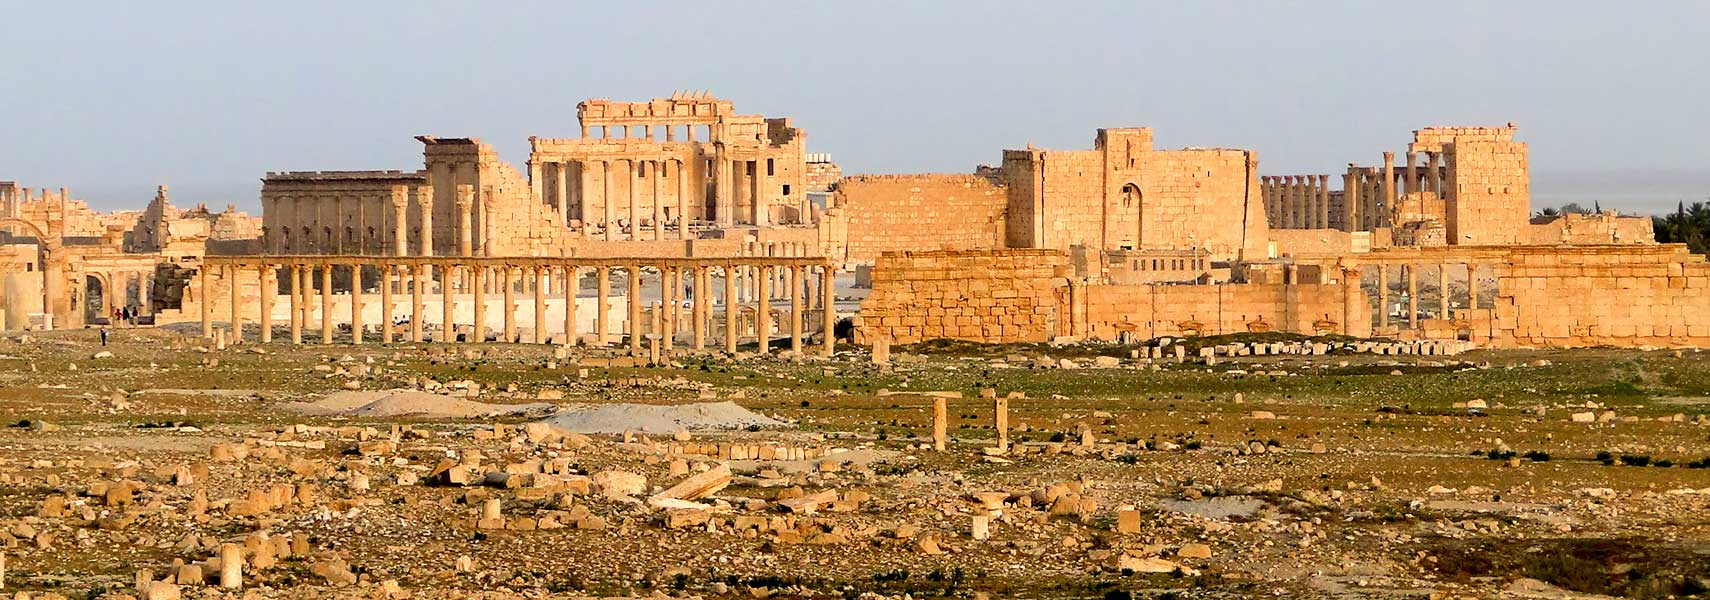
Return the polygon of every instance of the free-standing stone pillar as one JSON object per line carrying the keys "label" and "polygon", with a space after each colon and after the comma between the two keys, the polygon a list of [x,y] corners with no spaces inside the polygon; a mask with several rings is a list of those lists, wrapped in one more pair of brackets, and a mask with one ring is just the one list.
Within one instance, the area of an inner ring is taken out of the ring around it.
{"label": "free-standing stone pillar", "polygon": [[1384,204],[1384,210],[1380,214],[1380,226],[1388,226],[1392,225],[1396,204],[1395,176],[1394,167],[1394,152],[1385,151],[1383,155],[1384,162],[1383,179],[1381,185],[1382,193],[1381,197]]}
{"label": "free-standing stone pillar", "polygon": [[642,274],[640,265],[630,265],[626,268],[628,272],[628,284],[627,288],[629,346],[632,356],[638,356],[642,353],[641,324],[641,311],[642,307],[641,292],[641,282]]}
{"label": "free-standing stone pillar", "polygon": [[1448,274],[1449,272],[1447,263],[1439,263],[1438,268],[1439,296],[1439,312],[1437,318],[1442,319],[1449,319],[1449,283]]}
{"label": "free-standing stone pillar", "polygon": [[486,326],[486,299],[485,295],[488,270],[485,264],[473,267],[474,273],[473,297],[474,309],[474,325],[471,339],[472,343],[484,343]]}
{"label": "free-standing stone pillar", "polygon": [[394,255],[400,257],[408,255],[407,245],[408,201],[408,188],[403,185],[393,185],[391,191],[391,196],[394,242]]}
{"label": "free-standing stone pillar", "polygon": [[998,447],[1001,452],[1006,452],[1009,446],[1008,425],[1008,398],[1005,396],[1001,396],[994,399],[994,424],[998,438]]}
{"label": "free-standing stone pillar", "polygon": [[455,340],[454,299],[454,288],[453,283],[459,274],[459,267],[446,267],[441,273],[440,293],[442,302],[442,322],[440,331],[439,342],[450,342]]}
{"label": "free-standing stone pillar", "polygon": [[495,203],[495,194],[493,186],[483,186],[477,207],[480,211],[481,230],[480,251],[481,256],[494,256],[496,250],[494,242],[496,236],[495,223],[493,217],[493,210]]}
{"label": "free-standing stone pillar", "polygon": [[564,267],[564,292],[565,298],[564,337],[563,346],[573,346],[577,344],[578,331],[577,314],[577,300],[579,296],[580,284],[580,272],[578,267]]}
{"label": "free-standing stone pillar", "polygon": [[1377,264],[1377,271],[1378,325],[1380,328],[1388,326],[1388,286],[1389,280],[1387,264]]}
{"label": "free-standing stone pillar", "polygon": [[301,266],[291,264],[289,268],[290,286],[290,326],[291,344],[302,344],[303,315],[302,311],[304,307],[302,283],[303,270]]}
{"label": "free-standing stone pillar", "polygon": [[1478,309],[1479,299],[1477,263],[1466,263],[1468,295],[1468,310],[1474,310]]}
{"label": "free-standing stone pillar", "polygon": [[947,399],[941,396],[933,396],[933,431],[934,449],[939,452],[945,452],[947,444],[947,429],[948,425],[947,408]]}
{"label": "free-standing stone pillar", "polygon": [[1428,160],[1427,171],[1426,175],[1428,180],[1427,185],[1430,192],[1437,194],[1440,198],[1444,196],[1442,188],[1442,179],[1439,164],[1440,152],[1434,151],[1427,151]]}
{"label": "free-standing stone pillar", "polygon": [[706,322],[710,307],[710,296],[708,288],[709,276],[709,268],[702,266],[695,266],[693,270],[694,291],[693,295],[692,328],[693,349],[697,351],[705,349],[705,337]]}
{"label": "free-standing stone pillar", "polygon": [[650,171],[652,182],[653,200],[654,240],[665,240],[665,222],[664,199],[662,193],[662,183],[664,172],[664,161],[651,161]]}
{"label": "free-standing stone pillar", "polygon": [[244,561],[241,547],[234,543],[223,543],[220,547],[221,570],[219,580],[220,587],[226,589],[240,589],[242,585],[242,569]]}
{"label": "free-standing stone pillar", "polygon": [[423,343],[423,328],[422,323],[425,316],[423,296],[423,286],[425,282],[423,275],[424,265],[417,264],[410,267],[411,279],[411,306],[410,339],[413,343]]}
{"label": "free-standing stone pillar", "polygon": [[756,318],[755,327],[758,344],[758,353],[765,354],[769,352],[771,313],[771,280],[772,268],[768,266],[760,266],[759,275],[756,279],[758,287],[756,298]]}
{"label": "free-standing stone pillar", "polygon": [[689,211],[689,175],[685,167],[687,162],[679,160],[673,162],[676,166],[676,174],[678,185],[677,201],[678,205],[678,229],[679,239],[684,240],[689,239],[690,218]]}
{"label": "free-standing stone pillar", "polygon": [[389,264],[385,264],[380,267],[382,305],[381,309],[382,331],[382,344],[391,344],[394,340],[395,332],[393,302],[393,293],[394,267]]}
{"label": "free-standing stone pillar", "polygon": [[823,274],[821,280],[822,307],[823,313],[822,334],[823,355],[830,356],[834,354],[836,342],[835,331],[837,316],[835,305],[835,273],[832,265],[828,264],[821,267]]}
{"label": "free-standing stone pillar", "polygon": [[[243,326],[240,277],[241,269],[236,266],[228,266],[225,271],[231,291],[231,313],[230,324],[231,330],[230,343],[239,343],[243,338]],[[112,294],[107,294],[109,300]]]}
{"label": "free-standing stone pillar", "polygon": [[271,316],[274,298],[278,288],[275,274],[277,271],[273,265],[264,265],[258,275],[258,287],[260,291],[260,313],[259,317],[260,329],[260,343],[268,343],[272,342],[272,320]]}
{"label": "free-standing stone pillar", "polygon": [[472,185],[463,184],[457,186],[457,195],[455,200],[457,217],[458,251],[458,256],[469,257],[473,255],[473,231],[471,223],[471,214],[474,204],[474,189]]}
{"label": "free-standing stone pillar", "polygon": [[725,344],[727,353],[734,355],[737,349],[739,332],[738,326],[739,316],[735,273],[738,268],[734,265],[725,265],[723,269],[724,291],[724,302],[726,326]]}
{"label": "free-standing stone pillar", "polygon": [[628,160],[627,165],[628,196],[629,206],[627,216],[630,240],[640,240],[641,223],[639,208],[639,189],[641,182],[641,175],[637,160]]}
{"label": "free-standing stone pillar", "polygon": [[560,214],[567,217],[570,213],[569,194],[569,162],[552,162],[551,164],[554,175],[555,193],[555,203],[559,208]]}
{"label": "free-standing stone pillar", "polygon": [[433,187],[426,185],[416,187],[416,202],[419,213],[419,255],[425,257],[434,256],[433,233]]}
{"label": "free-standing stone pillar", "polygon": [[363,267],[359,264],[352,264],[349,269],[351,282],[350,291],[352,341],[353,345],[362,345],[364,324],[362,320],[363,298],[363,293],[361,271]]}
{"label": "free-standing stone pillar", "polygon": [[608,312],[610,307],[609,299],[610,295],[610,271],[608,267],[602,266],[596,268],[597,280],[597,290],[598,297],[596,305],[596,335],[599,345],[604,346],[610,344],[610,332]]}
{"label": "free-standing stone pillar", "polygon": [[1344,214],[1344,230],[1350,232],[1357,232],[1363,230],[1360,223],[1360,213],[1359,209],[1360,197],[1357,176],[1353,171],[1354,165],[1350,164],[1350,172],[1343,174],[1344,192],[1343,208]]}
{"label": "free-standing stone pillar", "polygon": [[669,351],[674,348],[674,342],[677,326],[677,316],[678,296],[680,288],[679,267],[663,267],[660,274],[661,297],[662,301],[659,321],[663,322],[661,345],[664,350]]}
{"label": "free-standing stone pillar", "polygon": [[[211,280],[209,273],[212,267],[205,263],[199,268],[198,277],[200,281],[201,318],[203,337],[207,338],[213,336],[212,321],[212,295]],[[50,293],[47,297],[48,302],[58,302]],[[52,313],[52,307],[44,307],[44,311]]]}
{"label": "free-standing stone pillar", "polygon": [[1404,154],[1405,159],[1404,172],[1404,193],[1415,193],[1420,191],[1416,168],[1416,152],[1409,151]]}
{"label": "free-standing stone pillar", "polygon": [[321,318],[322,344],[332,344],[334,336],[332,309],[333,276],[331,264],[321,264]]}
{"label": "free-standing stone pillar", "polygon": [[1330,221],[1329,208],[1330,204],[1328,187],[1329,179],[1329,175],[1325,174],[1317,175],[1318,185],[1318,196],[1316,204],[1317,217],[1316,215],[1317,228],[1324,229],[1330,228]]}
{"label": "free-standing stone pillar", "polygon": [[546,316],[546,301],[545,294],[548,283],[542,280],[548,275],[544,269],[532,266],[529,270],[531,278],[534,283],[533,290],[534,315],[532,343],[539,344],[545,344],[548,340],[546,329],[547,323]]}
{"label": "free-standing stone pillar", "polygon": [[791,311],[790,332],[791,351],[797,354],[801,354],[803,350],[803,290],[799,284],[804,267],[800,266],[791,266],[790,271],[790,307]]}
{"label": "free-standing stone pillar", "polygon": [[602,228],[603,239],[610,241],[616,239],[614,231],[616,228],[615,203],[613,199],[612,174],[611,161],[600,161],[601,168],[602,198],[603,211]]}

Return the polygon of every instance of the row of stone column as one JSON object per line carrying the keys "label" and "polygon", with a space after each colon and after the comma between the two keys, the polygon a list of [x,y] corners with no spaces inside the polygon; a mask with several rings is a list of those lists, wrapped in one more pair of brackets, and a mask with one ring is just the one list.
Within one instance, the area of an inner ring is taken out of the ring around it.
{"label": "row of stone column", "polygon": [[1293,175],[1289,176],[1266,176],[1261,179],[1261,189],[1270,227],[1281,229],[1322,229],[1331,227],[1331,217],[1328,175]]}
{"label": "row of stone column", "polygon": [[[264,207],[279,225],[264,230],[264,247],[274,254],[366,254],[404,256],[409,254],[409,217],[412,210],[417,216],[416,254],[420,256],[433,256],[433,187],[425,185],[415,186],[412,207],[410,188],[404,185],[393,185],[388,196],[276,194],[264,200],[272,205]],[[355,210],[354,218],[346,224],[346,210]],[[331,211],[330,217],[323,219],[324,214]],[[461,200],[459,206],[468,209]]]}
{"label": "row of stone column", "polygon": [[[709,128],[709,138],[711,137],[709,125],[635,124],[588,125],[584,123],[581,127],[581,138],[586,139],[630,139],[630,128],[635,127],[641,127],[643,132],[641,139],[654,140],[653,128],[658,127],[665,128],[665,141],[676,141],[676,127],[685,127],[685,137],[683,141],[692,142],[696,141],[696,128],[705,126]],[[597,129],[599,134],[597,137],[590,135],[593,129]],[[614,131],[618,132],[616,136],[611,135]]]}
{"label": "row of stone column", "polygon": [[[129,290],[133,282],[138,287],[137,305],[140,309],[139,314],[151,314],[150,292],[153,281],[153,273],[141,271],[114,271],[104,273],[101,315],[110,317],[116,309],[129,305]],[[80,277],[81,298],[87,298],[86,279]],[[92,272],[83,275],[94,275]]]}
{"label": "row of stone column", "polygon": [[[680,240],[691,239],[691,222],[705,219],[691,214],[691,206],[706,207],[706,186],[704,180],[696,175],[688,162],[681,159],[625,159],[621,160],[573,160],[530,163],[530,180],[537,196],[559,207],[566,220],[580,220],[583,235],[590,237],[597,228],[603,240],[640,240],[647,225],[651,225],[653,240],[667,239],[668,222],[676,224],[668,229]],[[641,214],[640,191],[651,181],[652,201],[651,217]],[[627,179],[627,198],[614,198],[613,181],[620,174]],[[675,209],[666,206],[665,182],[674,178]],[[617,207],[625,201],[628,208],[624,218],[619,218]],[[592,183],[597,173],[601,183],[597,187]],[[590,210],[596,204],[600,206],[598,213]]]}
{"label": "row of stone column", "polygon": [[[610,344],[615,336],[609,316],[612,271],[621,269],[627,276],[629,347],[635,355],[643,351],[641,287],[644,268],[659,271],[660,301],[653,312],[653,334],[661,350],[672,351],[682,318],[682,301],[692,298],[689,328],[694,350],[704,350],[716,306],[725,307],[725,351],[735,353],[747,321],[761,353],[768,352],[773,335],[773,281],[804,282],[817,280],[818,292],[805,285],[789,285],[788,337],[792,351],[804,352],[804,312],[815,304],[822,315],[823,351],[828,354],[833,350],[835,320],[834,274],[829,265],[706,262],[702,264],[649,266],[635,263],[588,267],[568,265],[440,265],[441,322],[436,342],[458,342],[455,309],[458,288],[470,290],[474,312],[469,342],[485,343],[486,301],[490,278],[503,298],[501,340],[548,344],[546,295],[555,276],[561,276],[565,298],[563,346],[577,344],[576,302],[584,269],[597,273],[598,296],[594,334],[599,344]],[[311,303],[318,271],[322,343],[335,342],[333,296],[335,273],[349,281],[351,343],[364,343],[363,308],[367,294],[362,283],[365,269],[379,273],[382,312],[380,341],[388,344],[399,338],[394,319],[394,290],[410,290],[409,342],[426,342],[424,295],[433,278],[428,265],[323,263],[316,265],[205,265],[199,276],[202,293],[202,326],[205,337],[214,333],[210,272],[219,267],[231,291],[230,324],[233,340],[241,340],[246,311],[242,290],[244,277],[259,278],[261,342],[272,342],[272,311],[278,274],[287,272],[291,342],[303,343],[303,328],[310,325]],[[515,312],[518,307],[515,296],[519,289],[533,292],[534,326],[527,341],[519,338]],[[738,280],[745,277],[758,288],[748,304],[738,299]],[[723,277],[723,298],[713,292],[713,270]],[[742,311],[752,312],[753,319],[742,319]]]}
{"label": "row of stone column", "polygon": [[[1463,276],[1467,286],[1465,310],[1476,310],[1479,303],[1479,263],[1438,264],[1436,266],[1438,274],[1439,295],[1436,319],[1449,319],[1451,306],[1450,277],[1453,271],[1458,270]],[[1405,282],[1407,302],[1406,315],[1400,322],[1405,322],[1409,329],[1419,328],[1419,296],[1418,275],[1421,270],[1431,266],[1416,264],[1398,264],[1394,272]],[[1389,305],[1389,285],[1393,278],[1390,264],[1377,264],[1377,308],[1376,322],[1379,329],[1390,326]]]}

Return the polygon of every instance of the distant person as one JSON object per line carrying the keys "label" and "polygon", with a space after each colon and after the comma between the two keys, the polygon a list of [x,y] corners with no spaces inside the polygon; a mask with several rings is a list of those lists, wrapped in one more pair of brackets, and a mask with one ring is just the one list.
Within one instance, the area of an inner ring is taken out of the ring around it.
{"label": "distant person", "polygon": [[109,335],[109,331],[107,327],[103,327],[99,330],[101,345],[107,347]]}

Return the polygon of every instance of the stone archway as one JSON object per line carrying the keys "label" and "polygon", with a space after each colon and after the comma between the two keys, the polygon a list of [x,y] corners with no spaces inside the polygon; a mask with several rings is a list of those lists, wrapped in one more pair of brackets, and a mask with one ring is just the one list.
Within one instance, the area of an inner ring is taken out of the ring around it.
{"label": "stone archway", "polygon": [[81,321],[86,324],[97,323],[96,319],[112,317],[108,308],[112,294],[112,286],[110,280],[102,274],[96,273],[83,273],[82,297],[78,299]]}
{"label": "stone archway", "polygon": [[[73,314],[64,289],[64,266],[61,251],[61,242],[57,236],[50,236],[34,223],[16,218],[2,218],[0,222],[0,227],[20,227],[26,229],[35,237],[42,253],[42,257],[39,271],[43,279],[42,285],[41,312],[48,316],[44,329],[52,329],[58,320],[69,320]],[[4,327],[5,323],[0,323],[0,327]]]}
{"label": "stone archway", "polygon": [[1135,217],[1134,242],[1133,249],[1139,250],[1143,247],[1142,242],[1144,227],[1144,208],[1143,194],[1137,184],[1131,182],[1124,185],[1119,192],[1123,208],[1132,212]]}

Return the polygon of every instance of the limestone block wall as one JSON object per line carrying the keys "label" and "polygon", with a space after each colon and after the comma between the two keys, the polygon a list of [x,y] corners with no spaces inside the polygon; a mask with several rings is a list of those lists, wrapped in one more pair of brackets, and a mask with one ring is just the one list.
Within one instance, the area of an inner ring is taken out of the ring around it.
{"label": "limestone block wall", "polygon": [[863,301],[856,321],[858,341],[866,344],[882,338],[901,343],[947,338],[1001,343],[1046,341],[1056,332],[1061,317],[1056,292],[1070,268],[1065,254],[1046,250],[998,250],[889,253],[881,255],[873,269],[873,292]]}
{"label": "limestone block wall", "polygon": [[1248,151],[1221,149],[1189,149],[1155,152],[1145,164],[1140,186],[1144,194],[1142,217],[1142,249],[1206,249],[1215,257],[1263,256],[1268,230],[1256,169],[1256,162]]}
{"label": "limestone block wall", "polygon": [[1307,254],[1348,254],[1354,252],[1353,233],[1331,229],[1269,229],[1268,234],[1271,241],[1275,244],[1277,257]]}
{"label": "limestone block wall", "polygon": [[1638,216],[1621,216],[1611,213],[1589,215],[1575,214],[1562,215],[1542,223],[1534,221],[1530,226],[1530,243],[1544,245],[1559,244],[1578,245],[1625,244],[1657,244],[1652,220],[1648,217]]}
{"label": "limestone block wall", "polygon": [[934,249],[953,250],[993,249],[1003,247],[1006,191],[985,178],[972,175],[948,174],[923,174],[919,175],[861,175],[844,178],[838,184],[836,202],[847,226],[844,261],[870,263],[884,253]]}
{"label": "limestone block wall", "polygon": [[1613,346],[1710,347],[1710,267],[1701,256],[1689,254],[1683,245],[1659,246],[1609,246],[1593,248],[1536,248],[1514,253],[1509,261],[1496,267],[1498,294],[1492,343],[1503,345],[1574,347],[1605,345]]}
{"label": "limestone block wall", "polygon": [[1446,234],[1450,245],[1488,245],[1521,244],[1530,241],[1529,220],[1530,202],[1527,151],[1526,144],[1503,141],[1473,141],[1459,139],[1444,148],[1447,160],[1447,194],[1445,198]]}
{"label": "limestone block wall", "polygon": [[1337,284],[1220,284],[1216,285],[1089,285],[1085,292],[1085,330],[1082,336],[1090,339],[1116,340],[1125,332],[1147,339],[1163,336],[1190,335],[1214,335],[1247,332],[1284,331],[1311,334],[1318,332],[1341,333],[1340,324],[1344,317],[1344,286]]}

